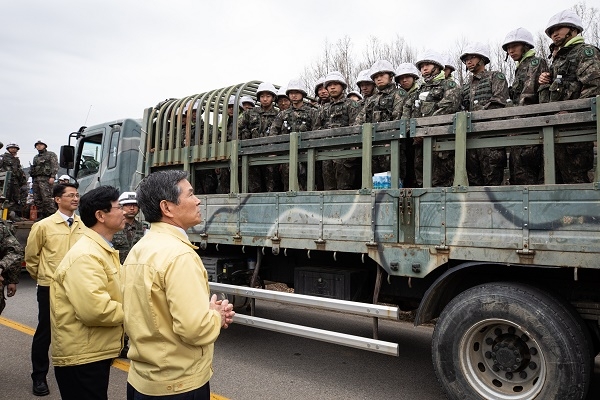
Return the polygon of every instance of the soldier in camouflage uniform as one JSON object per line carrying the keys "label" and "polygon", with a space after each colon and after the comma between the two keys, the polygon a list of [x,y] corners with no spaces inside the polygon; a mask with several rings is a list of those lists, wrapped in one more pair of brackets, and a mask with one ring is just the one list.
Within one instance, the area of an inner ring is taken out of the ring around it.
{"label": "soldier in camouflage uniform", "polygon": [[[391,62],[384,60],[377,60],[370,69],[371,74],[370,78],[374,81],[377,91],[374,95],[367,100],[357,116],[354,123],[360,125],[367,123],[375,123],[398,120],[402,117],[402,108],[408,92],[401,88],[396,88],[394,81],[395,72]],[[390,160],[389,156],[376,156],[373,160],[373,173],[390,171]],[[406,177],[406,143],[400,143],[400,178],[403,182]]]}
{"label": "soldier in camouflage uniform", "polygon": [[[315,130],[318,118],[318,110],[304,103],[304,98],[308,95],[304,89],[300,80],[296,79],[289,82],[286,90],[286,94],[291,102],[292,106],[286,110],[279,113],[271,125],[270,135],[288,134],[292,132],[303,132]],[[284,191],[289,191],[289,164],[281,164],[280,169]],[[300,190],[306,190],[306,174],[302,171],[306,171],[306,166],[301,162],[298,171],[299,186]]]}
{"label": "soldier in camouflage uniform", "polygon": [[[459,111],[461,103],[462,92],[454,80],[446,78],[444,69],[445,65],[443,57],[436,51],[429,50],[420,56],[415,64],[422,74],[424,82],[418,89],[410,94],[403,108],[403,115],[405,119],[451,114]],[[432,163],[432,186],[452,186],[454,175],[454,153],[450,151],[434,151]],[[415,176],[418,187],[423,187],[423,151],[422,138],[413,138]]]}
{"label": "soldier in camouflage uniform", "polygon": [[33,180],[33,184],[34,202],[38,210],[39,219],[42,219],[53,214],[56,210],[56,205],[52,196],[52,189],[55,177],[58,171],[58,159],[55,153],[47,150],[47,146],[43,140],[40,139],[35,142],[35,147],[38,151],[38,154],[34,156],[32,165],[30,169],[30,175]]}
{"label": "soldier in camouflage uniform", "polygon": [[[508,86],[505,75],[500,72],[486,70],[484,66],[490,62],[489,48],[481,43],[476,43],[467,47],[460,59],[471,73],[471,77],[462,89],[462,105],[468,111],[488,110],[505,107],[509,94]],[[467,150],[467,169],[469,185],[474,186],[480,186],[501,185],[503,181],[506,158],[506,148],[484,148]]]}
{"label": "soldier in camouflage uniform", "polygon": [[[273,104],[277,94],[275,87],[270,83],[264,82],[259,85],[256,92],[257,99],[261,106],[245,111],[238,120],[238,134],[242,140],[260,138],[269,136],[270,127],[278,112],[274,107]],[[265,191],[270,192],[276,191],[280,182],[279,175],[274,165],[268,165],[264,166],[254,166],[249,168],[248,187],[248,192],[253,193]]]}
{"label": "soldier in camouflage uniform", "polygon": [[[565,10],[551,17],[545,32],[552,40],[551,47],[553,58],[549,73],[541,73],[539,80],[539,84],[550,84],[549,88],[540,93],[540,102],[552,102],[583,98],[588,98],[600,95],[600,50],[594,46],[586,44],[581,34],[583,30],[583,23],[577,14],[571,10]],[[556,144],[555,148],[557,183],[586,183],[590,181],[588,173],[593,166],[593,142],[583,142],[581,143]]]}
{"label": "soldier in camouflage uniform", "polygon": [[[226,194],[230,193],[230,177],[231,175],[229,166],[224,166],[224,167],[215,169],[216,176],[218,180],[218,184],[217,193],[222,194]],[[232,140],[233,134],[234,118],[233,120],[234,113],[235,95],[231,95],[228,101],[227,111],[228,119],[227,117],[226,139],[228,142]],[[240,100],[239,110],[241,113],[243,108]],[[220,129],[222,128],[220,125]]]}
{"label": "soldier in camouflage uniform", "polygon": [[[325,77],[324,86],[328,91],[330,101],[320,109],[317,122],[317,129],[328,129],[348,126],[352,124],[355,120],[360,108],[358,104],[353,100],[346,98],[344,92],[347,87],[347,83],[339,71],[333,71]],[[357,171],[360,172],[360,166],[358,162],[354,157],[349,159],[335,160],[327,160],[322,162],[322,171],[324,190],[341,190],[356,189],[356,177]]]}
{"label": "soldier in camouflage uniform", "polygon": [[6,152],[2,155],[0,155],[0,172],[11,172],[11,178],[7,190],[7,196],[8,202],[7,207],[9,211],[10,218],[17,221],[22,215],[24,204],[20,189],[27,183],[27,178],[23,170],[17,154],[20,148],[16,143],[9,143],[6,147]]}
{"label": "soldier in camouflage uniform", "polygon": [[123,192],[118,199],[119,203],[123,208],[125,219],[125,227],[114,235],[112,242],[114,249],[119,250],[120,263],[123,264],[130,250],[144,235],[144,228],[142,223],[135,218],[139,212],[136,194],[135,192]]}
{"label": "soldier in camouflage uniform", "polygon": [[314,88],[315,96],[318,100],[317,101],[320,106],[322,106],[330,102],[330,97],[329,93],[324,85],[325,79],[325,77],[320,77],[317,81]]}
{"label": "soldier in camouflage uniform", "polygon": [[452,76],[452,74],[456,69],[453,59],[448,55],[445,59],[444,69],[445,79],[450,80],[454,80]]}
{"label": "soldier in camouflage uniform", "polygon": [[[521,106],[539,103],[539,93],[540,85],[537,80],[541,74],[548,71],[547,61],[535,55],[533,35],[524,28],[519,28],[508,33],[502,47],[516,64],[515,77],[512,85],[509,89],[511,102],[515,106]],[[541,145],[511,147],[509,160],[510,180],[511,184],[528,185],[543,183],[543,149]]]}
{"label": "soldier in camouflage uniform", "polygon": [[280,112],[289,109],[291,105],[291,102],[289,98],[286,93],[286,88],[284,87],[280,87],[277,92],[276,100],[277,108],[278,106]]}
{"label": "soldier in camouflage uniform", "polygon": [[[15,237],[14,232],[10,224],[0,218],[0,315],[5,307],[4,287],[6,286],[7,290],[7,297],[12,297],[16,292],[19,281],[19,275],[24,254],[23,248]],[[0,194],[0,204],[5,202],[5,198]]]}
{"label": "soldier in camouflage uniform", "polygon": [[361,95],[364,96],[362,100],[358,102],[361,109],[365,105],[368,99],[375,94],[375,84],[370,76],[370,69],[366,69],[359,72],[357,79],[356,85],[360,90]]}

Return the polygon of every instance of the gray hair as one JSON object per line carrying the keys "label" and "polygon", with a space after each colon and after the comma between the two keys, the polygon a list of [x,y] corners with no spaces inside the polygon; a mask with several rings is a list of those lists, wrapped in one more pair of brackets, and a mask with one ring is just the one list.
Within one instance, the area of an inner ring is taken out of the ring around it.
{"label": "gray hair", "polygon": [[144,215],[144,219],[150,223],[161,221],[163,216],[160,206],[161,201],[165,200],[179,205],[180,190],[178,183],[188,177],[188,172],[179,170],[165,170],[152,173],[142,180],[136,192],[138,204]]}

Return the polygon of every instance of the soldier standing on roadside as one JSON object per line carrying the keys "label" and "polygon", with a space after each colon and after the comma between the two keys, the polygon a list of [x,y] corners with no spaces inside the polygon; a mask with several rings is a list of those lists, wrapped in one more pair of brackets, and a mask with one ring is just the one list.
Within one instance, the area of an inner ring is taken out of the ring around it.
{"label": "soldier standing on roadside", "polygon": [[[490,62],[489,47],[480,42],[467,46],[460,58],[471,73],[471,77],[462,90],[462,106],[469,111],[488,110],[505,107],[509,94],[508,86],[505,75],[500,72],[486,70],[484,66]],[[467,150],[467,169],[469,185],[474,186],[480,186],[501,185],[503,181],[506,158],[506,149],[502,148],[486,148]]]}
{"label": "soldier standing on roadside", "polygon": [[[4,287],[6,286],[7,290],[7,297],[12,297],[16,293],[19,280],[19,274],[21,270],[21,263],[23,259],[23,249],[18,241],[15,237],[11,226],[5,221],[0,218],[0,315],[5,307]],[[0,192],[0,203],[4,203],[5,199]]]}
{"label": "soldier standing on roadside", "polygon": [[[553,56],[550,72],[541,74],[539,80],[540,85],[549,84],[549,88],[541,93],[540,102],[551,102],[593,97],[600,94],[600,51],[594,46],[586,44],[581,34],[583,30],[583,24],[581,19],[573,10],[565,10],[551,17],[545,32],[552,41],[551,48]],[[593,142],[581,142],[579,143],[560,143],[555,145],[555,155],[557,183],[590,183],[588,172],[593,166]]]}
{"label": "soldier standing on roadside", "polygon": [[7,195],[8,203],[7,207],[9,211],[9,218],[13,220],[19,220],[22,216],[23,206],[21,192],[21,187],[25,185],[27,181],[27,178],[23,170],[17,154],[20,148],[17,143],[9,143],[6,147],[6,152],[2,155],[0,155],[0,171],[11,172],[11,178],[8,187]]}
{"label": "soldier standing on roadside", "polygon": [[33,180],[34,203],[38,209],[38,214],[40,220],[51,215],[57,210],[52,195],[52,188],[55,177],[58,171],[58,159],[55,153],[47,150],[47,145],[42,139],[38,139],[35,144],[38,154],[34,156],[32,165],[30,169],[30,175]]}
{"label": "soldier standing on roadside", "polygon": [[[516,64],[515,77],[512,85],[509,89],[510,98],[514,106],[522,106],[539,103],[539,94],[540,85],[538,81],[541,74],[548,71],[548,66],[546,60],[535,55],[533,35],[527,30],[523,28],[519,28],[508,33],[502,47]],[[511,184],[526,185],[543,183],[543,149],[541,145],[511,147],[509,160],[510,178]]]}

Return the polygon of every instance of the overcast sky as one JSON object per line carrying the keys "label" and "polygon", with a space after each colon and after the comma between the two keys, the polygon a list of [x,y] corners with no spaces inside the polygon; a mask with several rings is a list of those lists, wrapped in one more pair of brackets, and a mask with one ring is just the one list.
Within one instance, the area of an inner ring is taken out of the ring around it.
{"label": "overcast sky", "polygon": [[445,53],[460,36],[497,44],[510,31],[522,26],[535,33],[543,31],[551,15],[574,5],[575,1],[548,0],[543,2],[508,0],[500,2],[463,0],[454,2],[434,0],[420,2],[393,0],[366,1],[348,0],[344,1],[310,0],[291,1],[121,0],[27,0],[7,1],[0,8],[0,140],[5,144],[15,141],[22,147],[19,155],[24,166],[28,166],[35,153],[33,144],[39,137],[46,141],[49,149],[57,153],[69,134],[81,127],[128,117],[141,118],[145,109],[168,97],[181,97],[252,80],[261,80],[283,85],[303,72],[304,68],[318,58],[326,39],[331,43],[349,35],[358,57],[371,36],[385,40],[398,34],[419,51],[429,48]]}

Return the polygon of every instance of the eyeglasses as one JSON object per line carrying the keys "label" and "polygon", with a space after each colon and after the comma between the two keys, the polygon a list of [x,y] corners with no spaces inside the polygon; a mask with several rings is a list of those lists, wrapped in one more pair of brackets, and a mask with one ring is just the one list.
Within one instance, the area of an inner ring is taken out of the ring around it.
{"label": "eyeglasses", "polygon": [[60,197],[73,198],[80,198],[80,194],[78,193],[70,193],[68,194],[64,194]]}
{"label": "eyeglasses", "polygon": [[110,208],[112,209],[116,209],[123,210],[123,205],[121,205],[114,207],[114,206]]}

